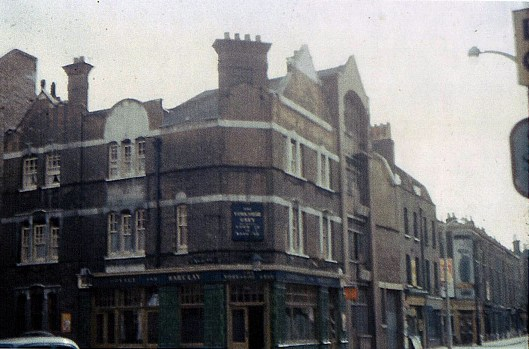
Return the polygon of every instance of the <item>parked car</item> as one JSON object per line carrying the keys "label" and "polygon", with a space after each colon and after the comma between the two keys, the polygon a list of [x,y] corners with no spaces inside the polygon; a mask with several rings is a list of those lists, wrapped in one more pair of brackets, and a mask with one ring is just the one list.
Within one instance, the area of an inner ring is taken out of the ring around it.
{"label": "parked car", "polygon": [[69,339],[61,337],[49,336],[30,336],[28,337],[21,337],[5,339],[0,339],[0,348],[28,348],[51,349],[79,349],[78,345],[73,341]]}

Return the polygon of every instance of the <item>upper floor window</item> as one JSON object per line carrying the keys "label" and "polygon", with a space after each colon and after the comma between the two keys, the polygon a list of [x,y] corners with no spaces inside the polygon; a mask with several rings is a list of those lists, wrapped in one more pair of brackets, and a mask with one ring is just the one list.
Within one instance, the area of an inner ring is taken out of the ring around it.
{"label": "upper floor window", "polygon": [[56,187],[60,186],[61,172],[60,155],[56,153],[46,155],[46,166],[45,183],[46,187]]}
{"label": "upper floor window", "polygon": [[331,183],[331,173],[330,158],[326,155],[322,153],[323,154],[319,154],[318,163],[318,184],[322,187],[330,189]]}
{"label": "upper floor window", "polygon": [[21,229],[21,246],[20,263],[46,263],[58,261],[59,251],[59,234],[60,230],[58,222],[54,221],[49,221],[49,223],[43,222],[28,222],[24,223]]}
{"label": "upper floor window", "polygon": [[23,190],[33,190],[37,188],[37,157],[28,157],[23,160]]}
{"label": "upper floor window", "polygon": [[404,231],[405,235],[409,235],[409,224],[408,209],[406,208],[405,207],[403,211],[404,219]]}
{"label": "upper floor window", "polygon": [[289,225],[288,236],[289,252],[299,254],[304,254],[304,213],[299,206],[295,202],[289,209]]}
{"label": "upper floor window", "polygon": [[419,224],[418,220],[418,216],[416,212],[413,212],[413,226],[414,236],[417,240],[419,237],[419,228],[418,224]]}
{"label": "upper floor window", "polygon": [[303,177],[303,153],[302,146],[298,140],[291,138],[287,138],[287,172],[294,175],[299,177]]}
{"label": "upper floor window", "polygon": [[435,221],[433,220],[431,221],[431,225],[432,243],[432,248],[434,248],[435,250],[437,243],[437,239],[435,225]]}
{"label": "upper floor window", "polygon": [[320,217],[320,254],[323,258],[331,261],[333,257],[332,252],[332,223],[327,214]]}
{"label": "upper floor window", "polygon": [[114,179],[124,178],[145,175],[145,159],[146,155],[145,150],[145,141],[143,138],[139,138],[134,142],[128,139],[119,144],[115,142],[110,143],[108,147],[108,179]]}
{"label": "upper floor window", "polygon": [[145,159],[146,161],[145,154],[145,146],[146,144],[144,139],[143,138],[139,138],[136,142],[137,169],[138,173],[145,173]]}
{"label": "upper floor window", "polygon": [[178,205],[176,212],[176,231],[174,251],[183,253],[187,252],[188,244],[188,210],[187,205]]}
{"label": "upper floor window", "polygon": [[423,217],[422,220],[422,226],[424,241],[425,245],[429,245],[429,236],[427,224],[427,220],[426,217]]}
{"label": "upper floor window", "polygon": [[133,215],[130,211],[126,210],[119,213],[113,212],[109,213],[107,220],[108,244],[108,255],[111,257],[124,257],[134,255],[144,255],[145,236],[146,228],[145,210],[139,209]]}

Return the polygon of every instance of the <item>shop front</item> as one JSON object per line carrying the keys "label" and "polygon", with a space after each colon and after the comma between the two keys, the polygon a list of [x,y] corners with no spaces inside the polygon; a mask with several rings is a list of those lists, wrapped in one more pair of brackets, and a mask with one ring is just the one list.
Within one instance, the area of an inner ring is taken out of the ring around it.
{"label": "shop front", "polygon": [[344,317],[344,300],[339,278],[274,270],[255,271],[251,270],[204,271],[192,272],[119,275],[100,274],[93,277],[90,288],[91,306],[90,312],[91,330],[91,346],[97,348],[141,347],[166,348],[208,348],[255,349],[280,347],[313,348],[340,348],[346,344]]}

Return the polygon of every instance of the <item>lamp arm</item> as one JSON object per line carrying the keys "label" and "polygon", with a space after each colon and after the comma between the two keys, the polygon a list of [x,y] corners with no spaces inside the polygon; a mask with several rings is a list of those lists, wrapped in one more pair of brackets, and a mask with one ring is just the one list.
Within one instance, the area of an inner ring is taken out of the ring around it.
{"label": "lamp arm", "polygon": [[517,61],[515,56],[504,52],[493,50],[484,50],[486,51],[481,51],[480,54],[487,53],[497,54],[505,57],[516,63]]}

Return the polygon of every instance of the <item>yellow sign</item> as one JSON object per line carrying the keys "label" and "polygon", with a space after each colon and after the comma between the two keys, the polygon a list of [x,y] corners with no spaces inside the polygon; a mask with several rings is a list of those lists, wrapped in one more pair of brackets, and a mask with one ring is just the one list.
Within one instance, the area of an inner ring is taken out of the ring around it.
{"label": "yellow sign", "polygon": [[70,333],[71,331],[71,313],[68,313],[65,312],[61,313],[61,332],[64,333]]}

